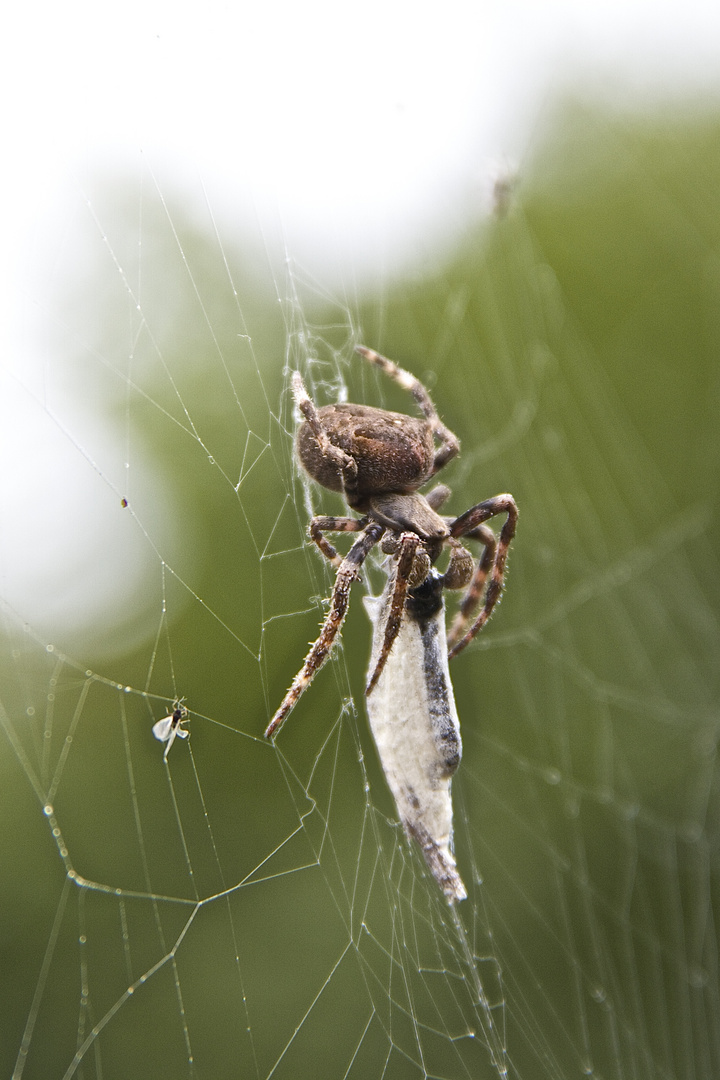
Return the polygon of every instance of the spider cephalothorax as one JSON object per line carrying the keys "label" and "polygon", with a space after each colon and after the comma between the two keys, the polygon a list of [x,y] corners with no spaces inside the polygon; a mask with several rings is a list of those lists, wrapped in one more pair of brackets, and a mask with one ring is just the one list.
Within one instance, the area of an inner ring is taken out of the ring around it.
{"label": "spider cephalothorax", "polygon": [[[379,657],[365,692],[371,693],[382,671],[401,624],[408,591],[421,586],[446,544],[450,549],[450,562],[441,582],[445,589],[467,589],[449,636],[450,658],[463,649],[486,623],[500,596],[508,549],[516,528],[517,508],[511,495],[503,494],[474,506],[458,518],[444,517],[437,512],[451,492],[441,484],[424,497],[418,490],[460,451],[458,439],[441,423],[427,390],[418,379],[370,349],[358,346],[355,351],[412,393],[425,419],[361,405],[333,404],[317,409],[297,372],[293,377],[293,395],[304,420],[297,433],[297,458],[313,479],[330,490],[342,492],[347,502],[362,517],[314,517],[310,524],[310,536],[323,553],[338,568],[329,611],[319,636],[266,731],[266,738],[274,735],[329,654],[347,610],[350,588],[370,550],[377,544],[394,560],[394,585]],[[323,534],[330,532],[360,532],[348,555],[342,559]],[[481,541],[485,551],[476,567],[471,553],[459,543],[459,537]],[[507,515],[498,540],[484,522],[499,514]],[[483,607],[469,627],[470,620],[484,593]]]}

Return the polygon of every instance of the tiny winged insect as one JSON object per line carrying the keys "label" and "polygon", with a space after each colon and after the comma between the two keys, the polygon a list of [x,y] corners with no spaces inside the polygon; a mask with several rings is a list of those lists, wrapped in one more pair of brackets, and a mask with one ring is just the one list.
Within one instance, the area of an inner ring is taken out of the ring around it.
{"label": "tiny winged insect", "polygon": [[166,743],[163,758],[165,762],[176,737],[187,739],[190,733],[181,726],[188,721],[188,711],[183,704],[182,700],[176,699],[173,703],[173,710],[171,714],[156,722],[153,726],[152,731],[155,738]]}
{"label": "tiny winged insect", "polygon": [[[318,637],[264,734],[273,738],[330,653],[347,611],[351,586],[368,554],[377,544],[390,559],[389,583],[378,601],[369,600],[368,607],[374,627],[372,657],[366,693],[372,728],[380,758],[406,832],[419,842],[430,869],[451,903],[467,896],[452,855],[452,811],[449,782],[460,760],[461,744],[447,662],[467,646],[490,618],[502,591],[507,556],[517,523],[517,507],[511,495],[505,493],[475,505],[457,518],[437,513],[451,492],[441,484],[424,496],[418,491],[460,450],[458,438],[442,424],[427,390],[417,378],[374,351],[358,345],[356,352],[412,394],[425,419],[367,406],[344,403],[315,407],[297,371],[291,381],[296,404],[304,418],[296,437],[297,458],[312,478],[329,490],[340,492],[359,518],[314,516],[308,535],[337,570],[329,611]],[[445,642],[442,590],[466,590]],[[333,532],[360,533],[343,559],[323,534]],[[484,548],[478,563],[459,539],[478,541]],[[484,523],[498,515],[506,516],[498,538]],[[433,567],[446,546],[451,556],[443,575]],[[405,685],[400,694],[389,688]]]}

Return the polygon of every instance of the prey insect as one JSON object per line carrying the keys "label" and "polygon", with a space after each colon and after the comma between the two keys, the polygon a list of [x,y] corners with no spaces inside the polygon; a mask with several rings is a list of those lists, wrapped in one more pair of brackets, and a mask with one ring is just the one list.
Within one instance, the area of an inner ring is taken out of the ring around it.
{"label": "prey insect", "polygon": [[[453,850],[451,781],[460,761],[462,750],[459,721],[449,675],[442,576],[433,567],[422,584],[409,591],[399,632],[374,688],[367,698],[368,717],[382,766],[406,834],[419,844],[429,868],[450,903],[465,899],[468,894],[457,870]],[[384,626],[391,601],[393,583],[391,577],[381,597],[366,597],[364,602],[373,626],[373,641],[369,670],[373,671],[384,643]]]}
{"label": "prey insect", "polygon": [[155,738],[166,743],[163,758],[165,762],[176,737],[184,739],[189,738],[189,733],[182,725],[188,722],[188,712],[181,700],[177,699],[173,703],[173,710],[171,714],[156,722],[153,726],[152,731]]}
{"label": "prey insect", "polygon": [[[389,724],[398,704],[378,687],[392,654],[394,675],[411,668],[410,681],[427,678],[418,666],[401,658],[410,656],[410,639],[427,622],[438,636],[439,616],[415,616],[413,606],[425,585],[441,597],[442,589],[466,590],[448,636],[449,653],[437,657],[437,670],[446,671],[447,661],[465,648],[488,621],[501,596],[508,553],[517,523],[517,507],[511,495],[503,494],[479,503],[454,519],[437,513],[451,492],[441,484],[424,496],[418,491],[459,452],[459,439],[442,423],[426,388],[416,377],[370,349],[358,345],[356,352],[412,394],[424,418],[346,402],[316,408],[297,371],[291,380],[295,402],[304,419],[295,438],[298,460],[311,477],[327,489],[340,492],[359,517],[313,517],[309,529],[310,537],[337,570],[329,610],[318,637],[264,733],[273,738],[330,653],[348,610],[350,588],[367,556],[377,544],[391,559],[391,576],[381,605],[374,609],[373,655],[366,691],[371,712],[386,713]],[[420,842],[432,871],[451,900],[466,895],[451,854],[451,804],[448,829],[430,814],[431,828],[442,832],[427,844],[424,823],[412,824],[398,801],[399,812],[407,831]],[[449,680],[445,675],[447,707],[456,735],[457,751],[452,768],[442,739],[434,733],[435,761],[426,776],[451,776],[459,761],[460,739]],[[324,534],[335,532],[359,533],[343,559]],[[402,751],[409,761],[420,749],[411,723]],[[477,564],[460,539],[479,541],[484,550]],[[442,575],[433,568],[446,546],[449,550],[449,564]],[[500,514],[505,518],[498,538],[485,523]],[[406,784],[405,804],[427,797]],[[434,703],[422,707],[433,712]],[[377,746],[385,768],[381,744]],[[397,801],[399,795],[388,777]]]}

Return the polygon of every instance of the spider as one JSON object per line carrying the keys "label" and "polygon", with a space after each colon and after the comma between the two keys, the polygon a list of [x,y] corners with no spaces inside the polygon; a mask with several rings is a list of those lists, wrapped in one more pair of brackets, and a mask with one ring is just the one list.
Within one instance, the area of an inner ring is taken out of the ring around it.
{"label": "spider", "polygon": [[[365,690],[371,695],[401,626],[407,594],[422,585],[445,546],[450,548],[449,564],[441,579],[443,588],[466,591],[448,635],[450,659],[463,650],[487,622],[501,595],[508,551],[516,529],[517,509],[513,496],[505,493],[475,505],[457,518],[443,517],[437,512],[451,493],[445,485],[438,485],[425,496],[418,491],[460,451],[459,439],[443,425],[426,388],[416,377],[371,349],[358,345],[355,351],[412,394],[425,419],[368,406],[345,403],[327,405],[318,409],[310,398],[299,373],[293,374],[292,387],[295,403],[305,419],[297,433],[296,450],[299,461],[312,478],[329,490],[341,492],[350,508],[361,517],[316,516],[310,521],[309,536],[337,570],[328,613],[319,635],[266,730],[265,738],[273,737],[329,655],[348,608],[350,588],[368,554],[377,543],[394,561],[394,582],[380,653]],[[360,534],[342,559],[324,533],[355,532]],[[477,540],[485,547],[478,564],[458,538]],[[500,514],[506,515],[499,538],[483,523]],[[470,622],[484,595],[483,607]]]}

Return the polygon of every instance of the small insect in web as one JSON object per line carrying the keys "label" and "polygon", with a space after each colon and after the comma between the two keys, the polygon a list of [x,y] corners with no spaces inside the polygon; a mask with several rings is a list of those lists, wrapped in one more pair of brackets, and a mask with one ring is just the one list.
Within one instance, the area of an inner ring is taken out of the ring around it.
{"label": "small insect in web", "polygon": [[[406,831],[420,843],[431,871],[451,902],[466,895],[453,860],[449,779],[460,761],[459,729],[448,676],[437,680],[431,673],[447,671],[447,659],[458,655],[486,624],[501,596],[508,553],[517,523],[517,507],[511,495],[502,494],[473,506],[457,518],[437,514],[451,492],[441,484],[424,496],[418,491],[459,452],[459,439],[443,425],[425,387],[416,377],[370,349],[358,345],[355,351],[412,394],[425,419],[367,406],[344,403],[315,407],[297,371],[291,380],[295,402],[304,418],[296,437],[297,458],[311,477],[327,489],[340,492],[359,518],[315,516],[309,526],[310,537],[337,570],[329,610],[318,637],[264,734],[273,738],[330,653],[347,611],[351,586],[370,551],[378,544],[392,562],[388,585],[374,614],[373,652],[366,692],[370,709],[380,720],[380,738],[372,721],[380,758]],[[432,689],[423,696],[425,718],[419,725],[398,714],[398,697],[377,689],[392,650],[395,670],[430,687],[447,682],[440,696]],[[466,590],[445,644],[441,604],[431,611],[416,602],[423,589],[430,586],[437,599],[444,589]],[[331,532],[360,533],[344,559],[323,534]],[[443,775],[446,805],[441,813],[424,813],[424,806]],[[443,653],[411,642],[413,630],[436,637],[443,626]],[[387,756],[383,724],[405,731],[407,738]],[[404,779],[396,767],[399,752],[409,761],[422,758],[423,766]],[[484,550],[477,563],[459,539],[480,541]],[[451,554],[446,572],[439,574],[433,567],[447,545]],[[484,523],[498,515],[506,516],[498,538]]]}
{"label": "small insect in web", "polygon": [[181,726],[189,721],[188,712],[183,703],[183,699],[174,699],[172,713],[158,721],[153,726],[152,731],[155,738],[166,743],[163,758],[165,762],[176,737],[187,739],[190,733]]}

